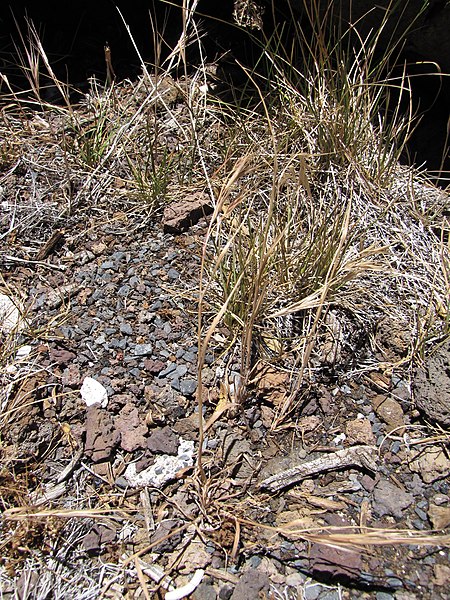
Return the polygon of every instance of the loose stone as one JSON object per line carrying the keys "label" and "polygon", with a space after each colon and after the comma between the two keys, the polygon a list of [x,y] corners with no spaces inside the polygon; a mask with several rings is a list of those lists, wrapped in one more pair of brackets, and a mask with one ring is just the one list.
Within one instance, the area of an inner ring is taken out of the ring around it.
{"label": "loose stone", "polygon": [[133,331],[131,326],[127,323],[121,323],[120,328],[120,332],[126,335],[132,335]]}
{"label": "loose stone", "polygon": [[150,344],[139,344],[135,345],[134,350],[133,352],[134,356],[147,356],[152,354],[153,350],[153,346]]}

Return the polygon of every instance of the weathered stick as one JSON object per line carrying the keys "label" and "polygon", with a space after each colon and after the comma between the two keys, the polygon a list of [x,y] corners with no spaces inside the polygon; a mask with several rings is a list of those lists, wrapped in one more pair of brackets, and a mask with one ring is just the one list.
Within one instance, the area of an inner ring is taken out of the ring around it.
{"label": "weathered stick", "polygon": [[364,445],[366,446],[355,446],[322,456],[309,462],[305,462],[267,478],[260,483],[260,487],[273,491],[277,491],[310,476],[321,472],[326,471],[350,467],[359,467],[374,472],[378,469],[374,459],[376,451],[375,447]]}

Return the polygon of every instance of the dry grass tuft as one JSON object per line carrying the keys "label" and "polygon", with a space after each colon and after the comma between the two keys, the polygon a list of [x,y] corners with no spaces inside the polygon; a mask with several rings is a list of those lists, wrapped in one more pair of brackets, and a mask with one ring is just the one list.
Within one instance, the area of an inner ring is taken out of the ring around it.
{"label": "dry grass tuft", "polygon": [[[284,49],[278,31],[260,50],[265,74],[241,67],[249,80],[240,102],[229,103],[211,94],[210,64],[188,73],[186,45],[197,42],[201,56],[201,35],[192,13],[198,3],[185,1],[183,35],[165,63],[150,68],[142,62],[142,76],[135,82],[91,81],[90,90],[76,106],[71,99],[74,91],[56,79],[33,25],[23,40],[22,57],[30,88],[25,95],[10,90],[0,100],[0,188],[11,189],[0,216],[0,263],[6,270],[17,265],[57,272],[66,266],[39,260],[42,243],[56,229],[68,237],[68,247],[106,221],[115,235],[148,226],[168,203],[192,189],[207,190],[215,207],[202,250],[198,299],[198,408],[200,433],[197,469],[183,491],[193,496],[194,516],[188,516],[163,494],[161,514],[168,509],[183,521],[175,532],[214,542],[231,561],[237,559],[245,532],[263,527],[275,535],[344,548],[401,544],[449,546],[447,533],[360,529],[350,532],[264,525],[246,517],[266,500],[252,494],[252,480],[234,490],[233,465],[219,464],[202,454],[205,434],[222,416],[239,412],[256,387],[262,364],[288,374],[288,389],[276,408],[271,430],[288,426],[305,392],[326,376],[343,382],[378,368],[386,373],[409,368],[450,335],[450,252],[448,230],[449,196],[433,188],[422,171],[399,166],[398,158],[415,123],[413,116],[400,114],[400,100],[409,94],[408,77],[391,78],[389,68],[394,48],[381,61],[376,56],[378,31],[370,38],[351,37],[349,31],[335,31],[332,41],[326,41],[333,14],[327,24],[314,10],[308,15],[315,45],[308,45],[298,30],[299,52]],[[34,352],[21,359],[16,352],[28,342],[36,344],[51,339],[70,304],[70,289],[67,298],[57,299],[53,321],[31,319],[27,330],[2,333],[0,356],[0,500],[3,519],[0,542],[6,561],[0,575],[3,585],[23,589],[22,598],[69,597],[75,588],[78,598],[122,597],[131,578],[147,593],[138,557],[153,550],[155,543],[102,564],[75,550],[93,521],[103,519],[131,521],[146,510],[109,487],[94,488],[86,482],[88,468],[75,462],[65,496],[55,498],[52,508],[37,507],[45,458],[64,443],[69,464],[76,451],[62,435],[62,422],[56,441],[39,457],[22,464],[21,448],[4,445],[5,432],[31,408],[58,394],[41,382],[39,358]],[[381,355],[376,340],[376,328],[385,318],[412,332],[400,361]],[[221,376],[220,401],[212,415],[204,415],[202,373],[207,353],[213,352]],[[12,283],[1,282],[0,291],[19,299]],[[51,101],[42,81],[49,81],[60,102]],[[440,432],[439,442],[449,441],[446,433]],[[176,560],[168,568],[176,572]]]}
{"label": "dry grass tuft", "polygon": [[[230,332],[229,347],[223,351],[240,359],[240,383],[232,402],[243,403],[259,361],[270,360],[291,373],[292,389],[276,416],[276,427],[292,412],[303,387],[326,371],[346,376],[375,368],[373,339],[377,324],[385,317],[403,323],[404,328],[414,332],[404,365],[425,351],[430,343],[448,336],[448,247],[433,229],[447,210],[448,197],[427,184],[425,173],[399,166],[398,158],[415,123],[412,113],[405,117],[399,110],[400,98],[410,92],[408,78],[389,78],[389,62],[395,49],[391,49],[381,60],[376,58],[378,34],[368,39],[350,38],[350,31],[337,31],[334,40],[326,42],[332,11],[323,19],[312,9],[309,22],[315,34],[313,47],[305,43],[297,63],[279,52],[279,46],[269,39],[262,51],[271,68],[269,79],[246,72],[260,99],[254,106],[218,106],[229,125],[214,213],[204,250],[202,302],[202,313],[211,315],[204,327],[203,355],[214,332],[221,326]],[[398,92],[395,106],[391,97],[394,90]]]}

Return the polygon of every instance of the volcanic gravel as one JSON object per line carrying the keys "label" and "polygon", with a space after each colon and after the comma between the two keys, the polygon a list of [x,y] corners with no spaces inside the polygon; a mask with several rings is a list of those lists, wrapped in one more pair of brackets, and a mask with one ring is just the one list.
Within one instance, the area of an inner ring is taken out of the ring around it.
{"label": "volcanic gravel", "polygon": [[[127,464],[134,463],[138,472],[151,467],[159,455],[176,457],[180,439],[198,441],[195,393],[197,388],[197,296],[201,245],[207,224],[204,220],[180,236],[163,233],[161,226],[126,233],[101,223],[90,234],[70,240],[48,262],[56,268],[45,269],[22,266],[13,267],[8,276],[32,298],[28,311],[36,328],[55,320],[47,340],[34,346],[42,370],[33,383],[57,394],[41,393],[41,403],[15,421],[2,442],[5,446],[18,445],[25,463],[50,448],[41,465],[37,489],[54,480],[55,466],[65,464],[78,448],[92,485],[132,494],[124,473]],[[396,373],[389,380],[368,377],[350,382],[329,381],[316,386],[296,416],[295,425],[283,432],[270,432],[270,383],[265,387],[266,401],[259,404],[257,392],[234,418],[218,419],[206,438],[205,451],[209,467],[220,456],[216,471],[231,465],[224,490],[231,496],[248,488],[255,495],[256,479],[306,460],[359,443],[378,447],[378,471],[374,473],[351,469],[321,475],[301,482],[297,491],[287,490],[246,504],[245,517],[277,526],[297,520],[308,530],[320,522],[322,527],[373,527],[427,531],[448,527],[450,465],[446,456],[430,458],[438,470],[428,478],[424,475],[433,471],[422,454],[412,467],[405,427],[422,422],[412,402],[408,381]],[[256,537],[244,532],[238,563],[229,562],[221,547],[231,552],[235,535],[225,521],[203,550],[193,551],[187,565],[211,568],[192,598],[298,598],[329,600],[344,598],[404,599],[449,597],[449,549],[395,545],[347,551],[273,533]],[[165,564],[182,547],[183,533],[173,533],[184,522],[171,511],[172,518],[164,520],[142,544],[155,543],[155,563]],[[220,358],[209,352],[203,378],[209,395],[206,414],[210,417],[219,398]],[[114,529],[85,534],[84,549],[88,555],[111,555],[111,545],[117,542],[118,532]],[[92,377],[106,388],[109,399],[107,408],[85,407],[79,392],[85,377]],[[183,478],[163,489],[170,503],[177,502],[187,514],[197,514],[195,505],[184,500]],[[227,570],[229,581],[215,577],[214,569]],[[62,423],[71,435],[61,438]],[[237,377],[239,364],[231,363]],[[439,507],[446,514],[438,521]]]}

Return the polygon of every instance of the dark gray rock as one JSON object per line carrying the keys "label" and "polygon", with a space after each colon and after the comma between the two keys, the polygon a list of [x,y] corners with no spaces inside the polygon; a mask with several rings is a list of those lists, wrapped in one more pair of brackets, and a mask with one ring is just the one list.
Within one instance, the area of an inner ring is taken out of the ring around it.
{"label": "dark gray rock", "polygon": [[175,375],[172,379],[172,377],[169,378],[171,379],[170,384],[173,389],[179,392],[181,392],[180,380],[178,376]]}
{"label": "dark gray rock", "polygon": [[188,369],[187,369],[186,365],[178,365],[176,368],[175,372],[177,377],[181,377],[185,375],[186,374]]}
{"label": "dark gray rock", "polygon": [[118,293],[118,295],[123,297],[127,296],[130,292],[131,291],[131,287],[129,285],[125,284],[120,287],[117,293]]}
{"label": "dark gray rock", "polygon": [[131,335],[133,334],[133,330],[129,323],[125,323],[125,322],[120,324],[120,332],[126,335]]}
{"label": "dark gray rock", "polygon": [[233,593],[233,588],[230,584],[226,584],[221,587],[221,588],[218,595],[219,599],[220,600],[229,600]]}
{"label": "dark gray rock", "polygon": [[414,394],[417,407],[430,419],[434,422],[438,422],[446,426],[450,426],[450,340],[439,348],[426,360],[423,368],[418,369],[413,384]]}
{"label": "dark gray rock", "polygon": [[374,493],[374,500],[373,507],[375,512],[380,516],[389,515],[393,515],[394,517],[401,518],[404,510],[412,504],[414,499],[413,495],[402,490],[400,488],[386,480],[382,479],[375,488]]}
{"label": "dark gray rock", "polygon": [[180,277],[180,273],[175,269],[174,268],[170,268],[167,274],[169,279],[170,279],[174,281],[179,279]]}
{"label": "dark gray rock", "polygon": [[175,455],[178,453],[179,439],[177,435],[168,427],[164,427],[164,428],[153,431],[150,435],[147,441],[147,446],[150,451],[156,453]]}
{"label": "dark gray rock", "polygon": [[134,356],[147,356],[152,354],[153,350],[153,346],[150,344],[136,344],[134,347],[133,352]]}
{"label": "dark gray rock", "polygon": [[99,268],[103,269],[104,270],[110,269],[111,270],[117,270],[117,266],[115,262],[111,260],[110,260],[102,263]]}
{"label": "dark gray rock", "polygon": [[265,594],[266,596],[270,586],[270,581],[267,575],[257,569],[248,569],[240,578],[231,597],[232,600],[249,600],[252,598],[258,598]]}
{"label": "dark gray rock", "polygon": [[193,600],[217,600],[217,595],[216,591],[214,587],[211,583],[206,582],[202,582],[191,596]]}
{"label": "dark gray rock", "polygon": [[180,390],[181,394],[185,396],[189,396],[193,395],[196,391],[197,387],[197,381],[192,379],[185,379],[180,382]]}
{"label": "dark gray rock", "polygon": [[159,377],[162,378],[168,377],[172,379],[176,377],[176,373],[177,365],[174,363],[169,362],[166,368],[159,373]]}

